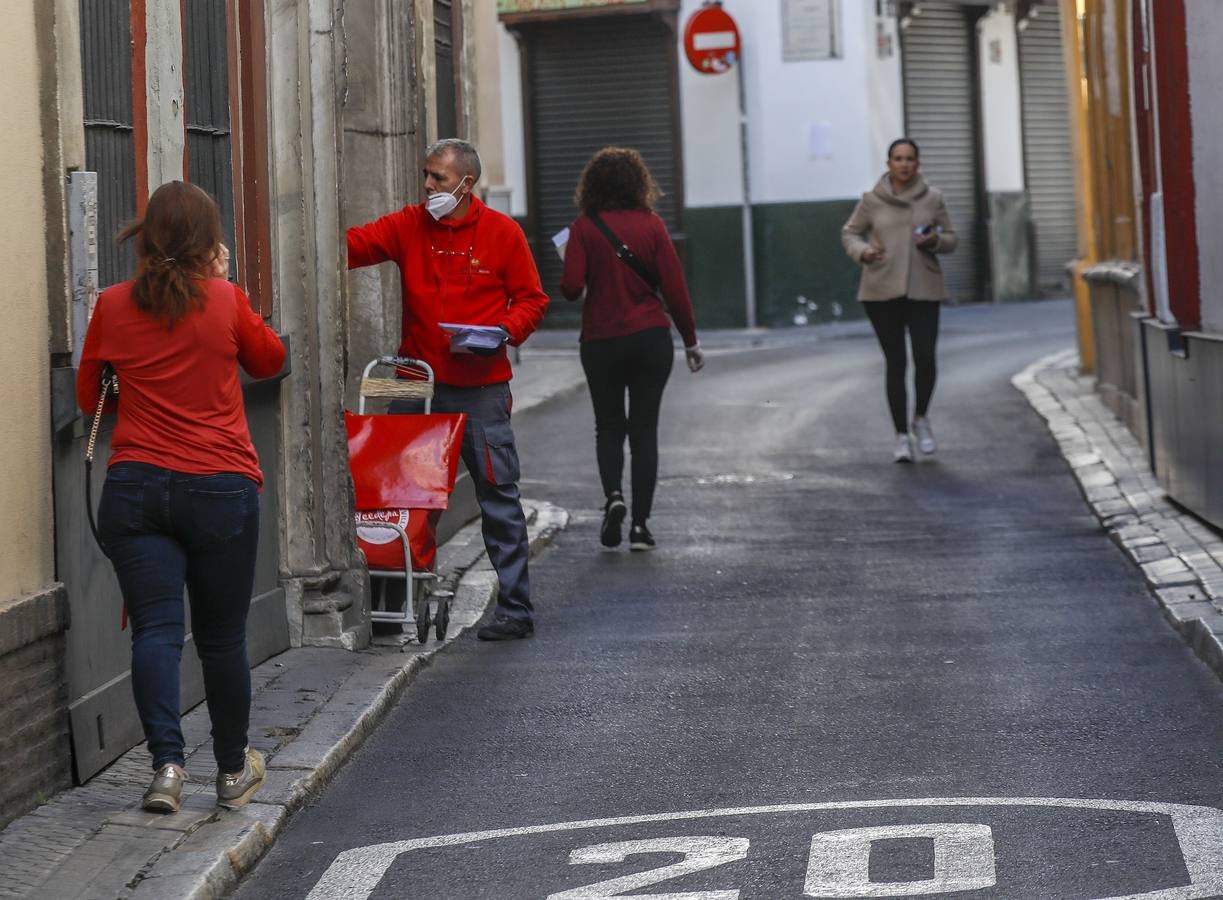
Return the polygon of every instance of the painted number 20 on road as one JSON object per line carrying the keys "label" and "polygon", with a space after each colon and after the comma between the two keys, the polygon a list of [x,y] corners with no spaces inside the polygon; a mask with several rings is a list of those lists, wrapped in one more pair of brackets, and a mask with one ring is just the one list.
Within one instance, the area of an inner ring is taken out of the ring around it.
{"label": "painted number 20 on road", "polygon": [[[976,824],[933,824],[850,829],[816,834],[812,839],[804,895],[818,898],[907,896],[956,892],[994,887],[996,880],[992,831],[988,826]],[[574,865],[618,863],[642,854],[680,853],[685,859],[669,865],[549,895],[547,900],[588,900],[611,897],[636,900],[739,900],[739,889],[641,895],[623,893],[656,885],[672,879],[744,859],[750,854],[748,838],[699,836],[652,839],[600,844],[573,850],[569,862]],[[870,880],[869,867],[871,847],[876,840],[932,837],[934,841],[934,877],[920,881],[877,883]]]}

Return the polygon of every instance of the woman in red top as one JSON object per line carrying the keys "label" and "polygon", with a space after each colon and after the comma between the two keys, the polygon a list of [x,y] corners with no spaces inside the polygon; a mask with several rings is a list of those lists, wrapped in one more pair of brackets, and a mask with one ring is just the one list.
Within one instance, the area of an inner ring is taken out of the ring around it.
{"label": "woman in red top", "polygon": [[[613,548],[621,543],[621,527],[627,511],[622,490],[625,436],[631,450],[632,516],[629,540],[631,551],[654,550],[655,541],[647,526],[657,478],[658,454],[657,429],[662,396],[674,359],[669,327],[673,321],[683,340],[688,367],[695,373],[703,366],[703,355],[697,339],[693,312],[679,260],[664,223],[653,208],[659,192],[640,154],[634,149],[608,147],[595,154],[584,169],[576,191],[576,204],[583,213],[572,224],[566,250],[562,290],[568,300],[578,299],[585,290],[580,351],[596,418],[596,454],[605,500],[601,544]],[[621,246],[632,252],[618,255]]]}
{"label": "woman in red top", "polygon": [[203,670],[216,761],[218,803],[231,808],[245,804],[264,779],[262,755],[246,746],[251,694],[246,644],[246,619],[253,583],[259,524],[259,488],[263,480],[246,423],[238,369],[239,362],[253,377],[269,377],[282,369],[285,353],[282,342],[252,309],[244,292],[223,278],[228,266],[216,204],[205,191],[177,180],[155,190],[143,218],[127,227],[119,239],[135,238],[137,277],[101,293],[86,335],[77,384],[78,402],[85,412],[94,411],[105,367],[113,368],[120,386],[112,450],[98,515],[100,541],[114,567],[132,623],[132,686],[156,774],[142,804],[150,811],[177,812],[186,776],[180,713],[179,671],[184,640],[183,586],[190,598],[193,637]]}

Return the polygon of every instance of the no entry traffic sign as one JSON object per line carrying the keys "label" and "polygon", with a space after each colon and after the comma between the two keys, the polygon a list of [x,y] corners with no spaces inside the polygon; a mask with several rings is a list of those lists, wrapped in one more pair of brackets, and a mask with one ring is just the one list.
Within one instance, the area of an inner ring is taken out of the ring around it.
{"label": "no entry traffic sign", "polygon": [[740,36],[734,19],[722,9],[720,4],[715,3],[703,7],[692,15],[686,23],[684,34],[684,46],[687,59],[695,69],[703,74],[718,74],[728,71],[740,56]]}

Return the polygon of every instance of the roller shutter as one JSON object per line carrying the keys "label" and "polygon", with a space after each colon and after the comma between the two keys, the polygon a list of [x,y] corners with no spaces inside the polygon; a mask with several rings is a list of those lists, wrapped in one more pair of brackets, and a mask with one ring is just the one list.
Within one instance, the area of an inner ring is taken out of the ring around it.
{"label": "roller shutter", "polygon": [[579,309],[564,302],[559,292],[562,265],[550,237],[571,222],[576,214],[572,199],[583,167],[594,152],[611,144],[639,149],[663,193],[658,210],[674,235],[679,230],[681,203],[679,177],[674,40],[671,31],[653,16],[616,15],[575,21],[541,23],[524,28],[527,70],[529,130],[534,160],[531,197],[534,231],[532,235],[544,288],[554,300],[548,315],[549,326],[572,326],[578,321]]}
{"label": "roller shutter", "polygon": [[941,257],[950,298],[958,301],[984,300],[983,284],[987,269],[981,257],[984,245],[980,215],[974,56],[972,49],[975,37],[962,6],[949,2],[922,2],[919,13],[902,33],[903,71],[907,133],[920,144],[922,171],[930,184],[942,190],[960,241],[956,253]]}
{"label": "roller shutter", "polygon": [[1038,16],[1029,19],[1027,28],[1019,34],[1020,66],[1022,88],[1024,141],[1027,187],[1034,226],[1039,286],[1045,290],[1061,291],[1067,287],[1066,264],[1077,256],[1077,233],[1073,160],[1066,82],[1058,7],[1053,5],[1041,5]]}

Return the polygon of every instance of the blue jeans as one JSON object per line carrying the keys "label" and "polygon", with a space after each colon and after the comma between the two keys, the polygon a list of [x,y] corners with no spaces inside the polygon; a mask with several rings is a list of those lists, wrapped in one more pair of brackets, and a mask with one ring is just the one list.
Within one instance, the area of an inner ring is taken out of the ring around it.
{"label": "blue jeans", "polygon": [[[473,482],[481,512],[482,532],[489,559],[498,576],[499,590],[495,616],[530,622],[533,617],[528,573],[529,539],[518,484],[520,475],[519,460],[510,421],[511,394],[508,382],[482,386],[466,387],[436,384],[431,410],[436,413],[465,413],[467,418],[462,441],[461,455]],[[395,400],[389,405],[389,412],[398,414],[423,413],[423,401]]]}
{"label": "blue jeans", "polygon": [[253,586],[260,513],[257,484],[241,474],[191,475],[141,463],[121,462],[110,467],[103,490],[98,515],[99,534],[118,578],[132,627],[132,687],[155,770],[167,763],[184,764],[184,741],[180,725],[180,664],[185,635],[183,591],[186,586],[191,606],[192,633],[202,666],[216,762],[221,772],[242,771],[252,695],[246,644],[246,620]]}

